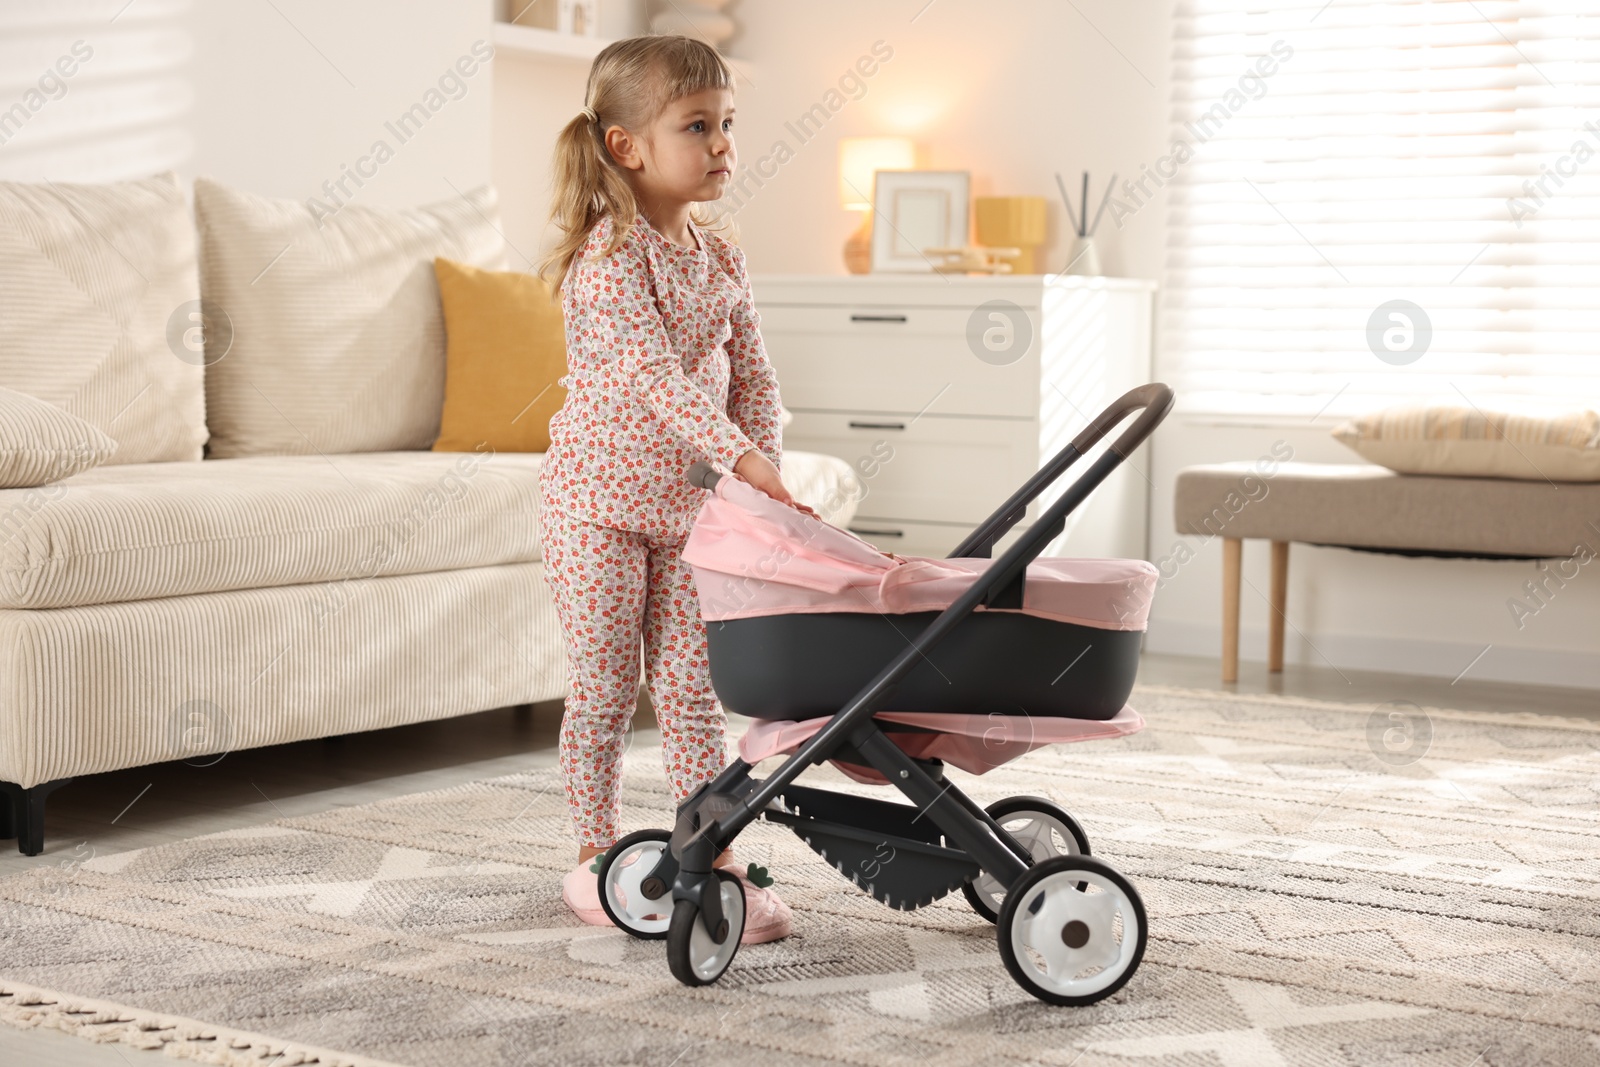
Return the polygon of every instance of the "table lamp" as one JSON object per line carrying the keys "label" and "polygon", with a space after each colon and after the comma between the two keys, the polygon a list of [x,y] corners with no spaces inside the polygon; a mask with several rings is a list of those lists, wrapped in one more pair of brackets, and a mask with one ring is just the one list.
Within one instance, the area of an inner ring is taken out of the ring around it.
{"label": "table lamp", "polygon": [[879,170],[906,170],[915,168],[914,144],[910,139],[899,137],[841,138],[838,150],[840,203],[843,208],[864,212],[862,222],[843,247],[845,262],[850,274],[869,273],[871,264],[872,201],[875,172]]}

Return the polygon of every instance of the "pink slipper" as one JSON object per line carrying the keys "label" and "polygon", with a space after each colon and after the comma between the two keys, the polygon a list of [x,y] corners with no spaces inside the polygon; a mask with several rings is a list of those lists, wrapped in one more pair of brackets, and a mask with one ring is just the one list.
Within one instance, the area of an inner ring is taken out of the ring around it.
{"label": "pink slipper", "polygon": [[583,923],[599,926],[615,926],[600,904],[597,873],[591,869],[593,860],[586,860],[563,876],[562,896],[565,903]]}
{"label": "pink slipper", "polygon": [[729,865],[718,868],[736,875],[745,887],[746,920],[744,930],[740,940],[740,944],[761,944],[785,938],[792,933],[792,911],[770,888],[758,885],[749,878],[746,866]]}

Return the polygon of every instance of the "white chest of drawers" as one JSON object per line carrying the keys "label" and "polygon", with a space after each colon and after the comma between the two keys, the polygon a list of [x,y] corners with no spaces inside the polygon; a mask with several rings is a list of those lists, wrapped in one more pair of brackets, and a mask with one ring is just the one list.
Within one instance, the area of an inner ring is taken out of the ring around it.
{"label": "white chest of drawers", "polygon": [[[795,417],[784,433],[784,446],[840,456],[853,464],[863,493],[850,528],[884,550],[942,557],[1116,396],[1151,379],[1151,324],[1154,284],[1138,280],[1049,275],[1000,277],[888,275],[822,276],[753,275],[752,284],[763,340],[779,375],[781,395]],[[1146,454],[1140,449],[1079,508],[1045,555],[1143,558],[1146,554]],[[1041,499],[1047,506],[1088,463],[1081,461]],[[1017,532],[1041,513],[1035,501]]]}

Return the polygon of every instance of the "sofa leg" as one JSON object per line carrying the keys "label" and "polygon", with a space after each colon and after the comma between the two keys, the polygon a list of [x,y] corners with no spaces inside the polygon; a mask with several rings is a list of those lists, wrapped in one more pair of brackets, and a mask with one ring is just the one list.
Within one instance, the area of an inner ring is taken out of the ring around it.
{"label": "sofa leg", "polygon": [[1283,669],[1286,615],[1287,576],[1289,543],[1285,541],[1272,541],[1271,546],[1270,597],[1271,610],[1269,626],[1268,672],[1281,673]]}
{"label": "sofa leg", "polygon": [[1237,682],[1239,644],[1242,540],[1238,538],[1223,538],[1223,609],[1222,632],[1222,682],[1227,683]]}
{"label": "sofa leg", "polygon": [[0,838],[17,837],[19,853],[29,856],[37,856],[44,850],[44,814],[46,797],[56,789],[70,782],[72,778],[66,778],[25,788],[10,782],[0,782],[0,794],[4,795],[0,817]]}

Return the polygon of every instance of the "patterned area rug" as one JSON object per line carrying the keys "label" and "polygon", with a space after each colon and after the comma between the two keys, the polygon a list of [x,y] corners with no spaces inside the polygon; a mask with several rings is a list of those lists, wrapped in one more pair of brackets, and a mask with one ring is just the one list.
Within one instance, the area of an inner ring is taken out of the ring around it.
{"label": "patterned area rug", "polygon": [[[1095,848],[1139,886],[1150,914],[1150,945],[1139,973],[1116,997],[1089,1008],[1051,1008],[1028,997],[1002,969],[992,929],[956,894],[915,913],[892,912],[847,883],[781,826],[757,825],[740,840],[740,852],[769,868],[796,914],[794,937],[744,949],[719,985],[688,991],[670,977],[661,944],[575,923],[559,900],[558,877],[570,864],[565,801],[555,772],[511,776],[28,873],[0,881],[0,1018],[217,1064],[473,1066],[533,1063],[693,1065],[912,1064],[1190,1065],[1409,1064],[1480,1067],[1600,1063],[1600,726],[1575,720],[1384,706],[1380,709],[1145,687],[1134,698],[1151,727],[1127,739],[1048,748],[967,784],[983,802],[1019,792],[1052,796],[1080,816]],[[670,805],[656,752],[630,753],[625,818],[631,828],[660,823]],[[883,797],[828,770],[807,777]]]}

